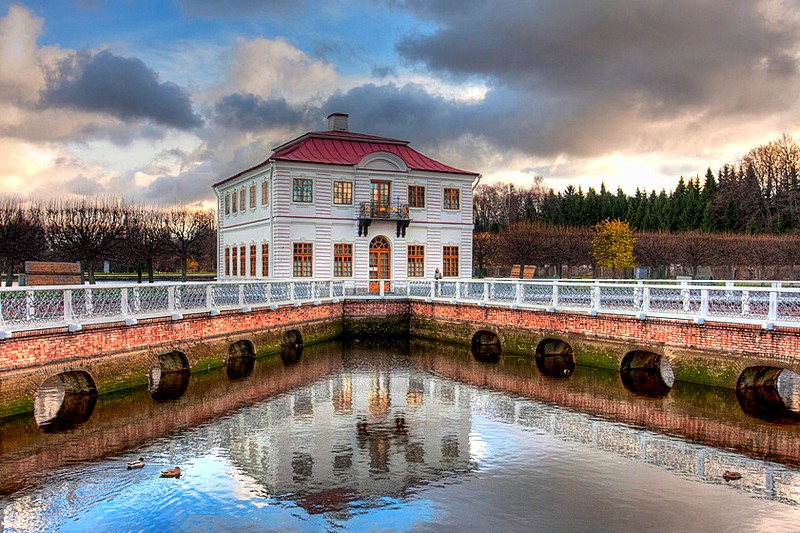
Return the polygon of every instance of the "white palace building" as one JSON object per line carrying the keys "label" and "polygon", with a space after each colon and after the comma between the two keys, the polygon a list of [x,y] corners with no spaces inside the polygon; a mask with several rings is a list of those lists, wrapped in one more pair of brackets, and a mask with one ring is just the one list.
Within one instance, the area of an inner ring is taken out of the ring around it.
{"label": "white palace building", "polygon": [[334,113],[328,117],[329,131],[307,133],[276,148],[268,160],[214,184],[218,201],[219,279],[252,278],[291,279],[305,278],[362,280],[433,278],[437,268],[445,278],[471,277],[473,214],[473,189],[481,178],[478,173],[460,170],[434,160],[412,149],[406,141],[348,132],[348,114]]}

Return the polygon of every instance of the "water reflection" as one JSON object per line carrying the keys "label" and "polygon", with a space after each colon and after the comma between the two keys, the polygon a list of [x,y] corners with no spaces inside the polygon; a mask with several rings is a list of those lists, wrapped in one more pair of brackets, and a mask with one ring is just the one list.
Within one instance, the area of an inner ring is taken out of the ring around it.
{"label": "water reflection", "polygon": [[[396,509],[418,521],[420,514],[408,510],[432,485],[447,495],[446,502],[474,519],[473,527],[489,526],[476,509],[486,498],[503,517],[506,529],[530,527],[529,513],[554,510],[541,524],[574,530],[573,513],[560,513],[589,485],[597,498],[623,491],[622,507],[592,507],[590,512],[623,520],[630,508],[655,521],[663,509],[658,496],[680,482],[680,490],[671,496],[685,506],[702,500],[702,485],[724,486],[726,502],[739,490],[794,505],[800,502],[800,473],[785,465],[800,465],[800,430],[795,426],[777,426],[742,415],[733,392],[675,383],[668,400],[649,400],[629,393],[620,383],[621,375],[583,367],[566,382],[546,377],[528,357],[504,356],[491,366],[476,361],[470,349],[416,341],[407,348],[344,347],[337,344],[307,347],[301,359],[289,367],[278,356],[255,360],[250,379],[228,381],[227,372],[194,375],[184,394],[171,403],[153,403],[148,390],[121,397],[100,397],[94,417],[68,434],[41,434],[24,419],[5,421],[0,449],[0,494],[11,502],[7,516],[13,524],[41,508],[51,509],[46,516],[80,515],[93,508],[105,516],[129,517],[122,511],[141,501],[178,521],[200,514],[221,528],[242,508],[248,509],[247,519],[264,515],[264,521],[247,525],[257,531],[269,523],[296,524],[290,516],[300,517],[306,529],[356,526],[359,516]],[[167,502],[159,501],[146,469],[123,479],[113,467],[115,459],[141,456],[154,465],[161,461],[185,468],[184,485],[169,486],[176,496]],[[58,488],[89,476],[115,476],[70,495],[69,503],[50,504]],[[497,479],[517,480],[496,494],[473,483],[480,479],[488,488]],[[688,484],[653,472],[675,472],[706,483]],[[18,490],[27,483],[38,487],[36,506]],[[726,469],[742,472],[742,479],[727,485],[721,476]],[[641,524],[633,517],[608,530],[626,530]],[[154,528],[171,529],[157,514],[148,516]],[[536,491],[542,505],[530,508],[530,491]],[[527,494],[523,508],[503,507]],[[428,530],[429,521],[405,525]],[[723,520],[719,528],[741,524]]]}

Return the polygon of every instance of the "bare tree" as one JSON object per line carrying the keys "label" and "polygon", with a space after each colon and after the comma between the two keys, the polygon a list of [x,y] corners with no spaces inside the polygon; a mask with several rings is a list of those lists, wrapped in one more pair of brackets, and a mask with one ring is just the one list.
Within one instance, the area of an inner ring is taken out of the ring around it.
{"label": "bare tree", "polygon": [[187,277],[188,261],[192,259],[200,260],[209,251],[209,241],[215,239],[215,214],[211,211],[205,211],[182,207],[174,207],[166,211],[166,223],[169,234],[168,249],[181,260],[182,280],[186,281]]}
{"label": "bare tree", "polygon": [[143,269],[147,270],[149,284],[154,282],[154,264],[167,253],[170,239],[170,232],[167,223],[167,215],[163,210],[152,207],[140,205],[131,208],[128,219],[129,223],[129,229],[123,253],[119,255],[122,262],[133,262],[137,268],[138,283],[141,283]]}
{"label": "bare tree", "polygon": [[47,216],[45,227],[47,239],[54,251],[71,260],[80,260],[88,271],[90,283],[95,283],[94,266],[97,261],[108,259],[125,239],[128,213],[120,200],[108,198],[79,198],[81,199],[58,200],[51,202],[46,211]]}
{"label": "bare tree", "polygon": [[0,263],[6,275],[6,286],[12,286],[14,277],[15,266],[26,260],[38,259],[46,252],[47,246],[41,213],[39,208],[18,198],[2,196],[0,200]]}

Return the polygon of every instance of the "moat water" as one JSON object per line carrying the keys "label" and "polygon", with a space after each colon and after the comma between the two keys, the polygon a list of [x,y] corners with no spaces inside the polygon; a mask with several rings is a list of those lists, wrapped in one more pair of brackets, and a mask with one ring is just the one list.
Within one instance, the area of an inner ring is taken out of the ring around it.
{"label": "moat water", "polygon": [[[333,343],[307,347],[290,361],[277,356],[255,360],[255,364],[191,376],[170,395],[144,389],[97,397],[82,424],[39,429],[33,415],[0,421],[0,531],[471,531],[800,531],[800,425],[763,420],[746,413],[733,391],[676,383],[665,396],[632,391],[617,373],[577,366],[570,375],[557,378],[544,375],[529,357],[503,355],[498,362],[478,362],[467,348],[412,340],[382,347]],[[180,466],[180,478],[160,478],[160,470]],[[146,466],[128,471],[126,464],[143,457]],[[742,476],[726,482],[725,472]]]}

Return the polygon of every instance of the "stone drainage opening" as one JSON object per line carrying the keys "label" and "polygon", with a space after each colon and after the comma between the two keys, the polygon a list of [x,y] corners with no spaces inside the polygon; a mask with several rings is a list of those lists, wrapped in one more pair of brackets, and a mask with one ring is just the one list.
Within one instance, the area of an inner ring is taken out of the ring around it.
{"label": "stone drainage opening", "polygon": [[165,401],[178,399],[183,395],[188,386],[190,378],[190,369],[188,360],[182,352],[175,351],[162,354],[153,362],[148,377],[148,388],[154,401]]}
{"label": "stone drainage opening", "polygon": [[573,351],[571,346],[567,343],[558,339],[545,339],[538,344],[535,353],[535,362],[538,369],[541,373],[549,377],[562,378],[570,376],[575,371],[575,364]]}
{"label": "stone drainage opening", "polygon": [[88,420],[94,409],[98,395],[96,387],[90,375],[83,371],[70,371],[47,378],[38,389],[34,401],[34,417],[38,427],[45,431],[59,431],[71,428]]}
{"label": "stone drainage opening", "polygon": [[736,391],[737,399],[743,411],[750,416],[773,422],[794,424],[800,422],[800,375],[790,370],[774,367],[759,366],[746,368],[739,377]]}
{"label": "stone drainage opening", "polygon": [[241,340],[229,345],[228,354],[225,365],[226,373],[229,379],[234,380],[244,379],[252,373],[255,365],[255,351],[252,342],[245,340]]}
{"label": "stone drainage opening", "polygon": [[475,333],[471,342],[471,349],[473,357],[477,360],[483,362],[489,362],[493,363],[499,361],[502,351],[500,338],[492,331],[482,330]]}
{"label": "stone drainage opening", "polygon": [[624,386],[632,392],[647,397],[660,397],[668,394],[675,382],[673,369],[667,357],[663,355],[645,351],[631,351],[623,358],[620,371],[620,375]]}
{"label": "stone drainage opening", "polygon": [[288,330],[283,337],[281,347],[281,358],[284,364],[289,365],[298,362],[302,356],[303,350],[303,342],[301,333],[297,330]]}

